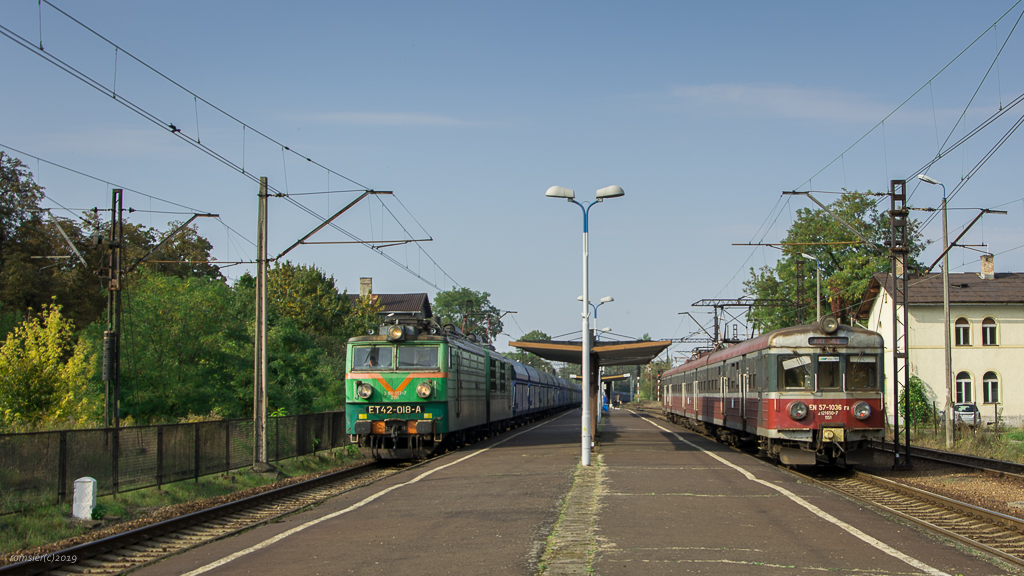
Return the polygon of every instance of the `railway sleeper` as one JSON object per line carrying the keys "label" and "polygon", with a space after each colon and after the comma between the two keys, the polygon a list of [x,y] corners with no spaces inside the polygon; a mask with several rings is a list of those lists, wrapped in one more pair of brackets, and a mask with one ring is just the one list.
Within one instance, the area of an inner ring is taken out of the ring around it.
{"label": "railway sleeper", "polygon": [[80,564],[78,565],[71,565],[63,566],[64,569],[69,572],[75,574],[81,574],[90,573],[94,567],[85,566]]}

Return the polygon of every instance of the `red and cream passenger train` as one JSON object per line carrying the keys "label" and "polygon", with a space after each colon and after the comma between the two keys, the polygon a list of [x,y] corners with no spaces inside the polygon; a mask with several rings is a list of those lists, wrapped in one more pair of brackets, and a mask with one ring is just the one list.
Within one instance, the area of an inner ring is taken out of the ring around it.
{"label": "red and cream passenger train", "polygon": [[839,464],[853,465],[870,456],[869,441],[884,439],[884,417],[882,394],[884,341],[880,334],[860,328],[839,325],[834,317],[826,316],[817,323],[780,329],[691,360],[666,372],[662,378],[662,409],[672,421],[709,434],[728,444],[752,446],[755,441],[762,453],[790,465]]}

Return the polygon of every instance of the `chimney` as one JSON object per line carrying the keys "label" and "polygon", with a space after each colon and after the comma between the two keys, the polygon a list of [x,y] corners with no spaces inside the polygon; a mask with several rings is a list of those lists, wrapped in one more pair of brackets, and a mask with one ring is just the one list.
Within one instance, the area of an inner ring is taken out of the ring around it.
{"label": "chimney", "polygon": [[360,277],[360,297],[366,297],[372,294],[372,278],[366,277]]}
{"label": "chimney", "polygon": [[994,254],[983,254],[980,259],[980,278],[985,280],[995,279],[994,264]]}

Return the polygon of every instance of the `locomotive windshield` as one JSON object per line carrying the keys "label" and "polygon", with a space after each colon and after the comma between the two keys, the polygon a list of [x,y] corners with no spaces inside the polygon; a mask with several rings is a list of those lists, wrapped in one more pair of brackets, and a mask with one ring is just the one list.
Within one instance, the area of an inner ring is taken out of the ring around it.
{"label": "locomotive windshield", "polygon": [[846,378],[848,390],[858,390],[873,389],[877,388],[877,364],[875,356],[849,356],[847,359]]}
{"label": "locomotive windshield", "polygon": [[798,389],[811,388],[813,384],[812,367],[812,360],[811,356],[784,355],[779,357],[780,374],[783,376],[780,379],[782,389]]}
{"label": "locomotive windshield", "polygon": [[388,370],[393,368],[392,349],[390,345],[388,346],[358,346],[353,348],[353,370]]}
{"label": "locomotive windshield", "polygon": [[439,346],[401,346],[398,352],[398,365],[399,369],[413,369],[438,368]]}

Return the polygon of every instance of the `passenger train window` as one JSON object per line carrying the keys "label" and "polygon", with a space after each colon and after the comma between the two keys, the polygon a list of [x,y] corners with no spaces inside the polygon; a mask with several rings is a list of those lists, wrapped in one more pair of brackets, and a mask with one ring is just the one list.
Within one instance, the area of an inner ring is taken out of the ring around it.
{"label": "passenger train window", "polygon": [[837,355],[830,356],[820,355],[818,358],[818,389],[838,389],[842,386],[840,357]]}
{"label": "passenger train window", "polygon": [[401,369],[438,368],[438,352],[439,348],[436,346],[400,346],[398,354],[398,367]]}
{"label": "passenger train window", "polygon": [[811,371],[812,363],[812,358],[808,356],[783,355],[779,357],[779,364],[782,375],[781,381],[783,389],[795,389],[810,388],[813,383]]}
{"label": "passenger train window", "polygon": [[877,388],[877,363],[874,356],[847,356],[846,381],[848,390],[856,390],[873,389]]}
{"label": "passenger train window", "polygon": [[353,348],[353,369],[373,370],[392,369],[393,365],[392,358],[392,350],[391,346],[358,346]]}

